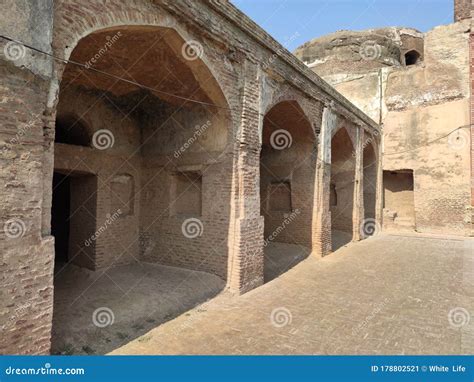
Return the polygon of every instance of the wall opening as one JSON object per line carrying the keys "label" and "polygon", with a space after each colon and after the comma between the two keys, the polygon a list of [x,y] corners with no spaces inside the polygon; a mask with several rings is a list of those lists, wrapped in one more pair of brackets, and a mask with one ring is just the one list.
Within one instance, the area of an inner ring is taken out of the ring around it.
{"label": "wall opening", "polygon": [[[55,278],[53,351],[61,353],[67,345],[74,344],[74,353],[83,353],[83,347],[92,348],[96,354],[107,353],[124,341],[115,335],[116,326],[106,335],[110,342],[96,336],[97,327],[92,324],[91,316],[95,309],[104,306],[104,300],[117,317],[129,317],[120,330],[131,339],[176,316],[217,294],[224,288],[229,262],[232,196],[233,156],[224,153],[233,134],[231,118],[226,99],[213,73],[175,29],[139,25],[104,28],[82,38],[71,52],[70,60],[87,65],[97,70],[86,70],[80,66],[66,63],[59,88],[54,165],[55,171],[67,174],[70,186],[69,238],[67,251],[68,267]],[[90,272],[86,268],[103,271],[104,275],[90,289]],[[150,297],[149,291],[156,287],[156,280],[160,280],[159,296]],[[139,266],[139,261],[155,263],[153,269]],[[195,279],[193,271],[200,271],[205,282]],[[96,55],[104,46],[108,48],[106,54]],[[134,316],[126,315],[134,303]],[[124,299],[124,290],[134,291]],[[81,298],[75,299],[78,290],[83,291]],[[71,115],[83,118],[77,122]],[[169,306],[163,307],[163,301],[168,301]],[[53,231],[58,232],[56,222]]]}
{"label": "wall opening", "polygon": [[174,175],[171,200],[174,200],[174,204],[173,209],[174,215],[189,216],[198,217],[202,215],[202,174],[198,172],[188,171],[186,172],[181,172]]}
{"label": "wall opening", "polygon": [[94,236],[96,229],[96,206],[97,180],[95,176],[86,174],[53,172],[53,191],[51,221],[51,231],[55,239],[55,261],[58,268],[60,268],[69,262],[79,266],[91,269],[95,269],[95,247]]}
{"label": "wall opening", "polygon": [[409,51],[410,52],[405,53],[405,65],[408,66],[417,64],[420,60],[420,55],[417,51],[413,50]]}
{"label": "wall opening", "polygon": [[110,196],[111,204],[110,213],[118,213],[122,217],[129,216],[134,214],[134,208],[135,202],[134,198],[135,194],[135,188],[134,179],[132,175],[126,174],[122,174],[114,176],[110,183]]}
{"label": "wall opening", "polygon": [[342,127],[335,134],[332,138],[331,145],[331,170],[330,189],[337,193],[332,196],[337,198],[330,203],[332,250],[334,251],[352,240],[353,228],[353,204],[354,190],[355,160],[353,144],[346,128]]}
{"label": "wall opening", "polygon": [[91,140],[86,126],[84,122],[79,118],[74,117],[73,115],[63,115],[57,117],[56,121],[55,134],[55,142],[59,143],[82,146],[90,146]]}
{"label": "wall opening", "polygon": [[69,240],[70,222],[69,218],[70,210],[70,177],[67,176],[60,173],[55,172],[53,176],[53,188],[51,233],[55,240],[55,264],[57,267],[68,262],[69,256]]}
{"label": "wall opening", "polygon": [[[364,219],[369,220],[374,220],[376,217],[376,198],[377,176],[377,165],[375,151],[373,146],[370,142],[364,149],[363,156],[363,190],[364,212]],[[372,232],[371,230],[370,232],[365,232],[370,235]]]}
{"label": "wall opening", "polygon": [[290,182],[286,181],[280,182],[272,182],[268,187],[267,193],[268,207],[270,211],[277,212],[285,212],[287,213],[292,212],[291,187]]}
{"label": "wall opening", "polygon": [[330,186],[330,206],[337,206],[337,194],[336,185],[333,183],[331,183]]}
{"label": "wall opening", "polygon": [[283,101],[272,107],[266,114],[263,121],[262,142],[262,147],[260,159],[260,196],[261,214],[264,218],[265,255],[264,266],[264,281],[267,282],[285,272],[309,254],[312,240],[311,235],[315,158],[315,153],[313,149],[315,142],[311,125],[298,103],[294,101]]}
{"label": "wall opening", "polygon": [[395,171],[383,171],[384,195],[384,228],[388,230],[413,230],[415,227],[414,189],[414,179],[413,170],[399,170]]}

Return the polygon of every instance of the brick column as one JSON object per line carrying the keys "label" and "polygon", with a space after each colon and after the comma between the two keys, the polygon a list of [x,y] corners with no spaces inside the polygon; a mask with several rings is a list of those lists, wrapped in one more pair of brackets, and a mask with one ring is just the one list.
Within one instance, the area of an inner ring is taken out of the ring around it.
{"label": "brick column", "polygon": [[231,291],[237,293],[244,293],[263,284],[263,268],[264,220],[260,213],[260,134],[262,121],[260,117],[260,89],[259,68],[256,64],[246,60],[243,66],[244,72],[241,79],[244,81],[241,105],[242,109],[239,129],[237,133],[235,148],[233,184],[230,240],[231,244],[229,261],[228,286]]}
{"label": "brick column", "polygon": [[364,218],[364,207],[363,184],[363,151],[364,131],[361,127],[357,127],[356,132],[355,161],[356,160],[355,166],[354,183],[353,216],[353,241],[357,241],[363,238],[360,232],[361,231],[360,227]]}
{"label": "brick column", "polygon": [[336,128],[337,122],[337,116],[329,106],[325,106],[323,111],[321,129],[318,139],[318,148],[314,191],[313,216],[312,253],[316,255],[323,256],[328,255],[332,250],[331,225],[331,215],[329,203],[331,171],[331,144],[332,132]]}

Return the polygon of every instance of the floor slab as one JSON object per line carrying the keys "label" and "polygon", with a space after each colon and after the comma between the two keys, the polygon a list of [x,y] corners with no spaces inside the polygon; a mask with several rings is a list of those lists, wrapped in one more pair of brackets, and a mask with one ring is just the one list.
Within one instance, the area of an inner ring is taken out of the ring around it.
{"label": "floor slab", "polygon": [[311,251],[309,248],[296,244],[278,243],[269,243],[264,249],[264,281],[265,283],[278,277],[290,269],[309,256]]}
{"label": "floor slab", "polygon": [[379,235],[357,243],[353,243],[322,259],[311,256],[274,280],[242,296],[221,295],[193,310],[152,330],[139,338],[115,350],[112,354],[472,354],[474,350],[474,319],[470,319],[474,311],[474,258],[473,241],[466,239],[438,239],[416,236],[399,236]]}
{"label": "floor slab", "polygon": [[146,263],[137,263],[129,265],[115,267],[102,271],[94,272],[72,265],[59,269],[55,277],[52,354],[104,354],[142,335],[157,326],[208,300],[218,294],[225,286],[225,282],[215,275],[183,269]]}

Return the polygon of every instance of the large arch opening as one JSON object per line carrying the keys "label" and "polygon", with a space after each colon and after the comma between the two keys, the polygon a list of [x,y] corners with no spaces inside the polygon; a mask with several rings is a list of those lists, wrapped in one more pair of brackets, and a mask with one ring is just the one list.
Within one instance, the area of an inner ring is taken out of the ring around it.
{"label": "large arch opening", "polygon": [[[57,109],[57,139],[54,150],[55,198],[62,207],[62,213],[52,213],[53,227],[68,221],[68,229],[52,231],[66,254],[59,259],[68,263],[55,273],[55,291],[52,351],[59,354],[80,353],[99,354],[106,353],[217,294],[224,288],[228,261],[228,225],[230,210],[232,156],[224,155],[232,135],[229,109],[219,84],[203,60],[203,47],[195,42],[190,45],[174,30],[168,28],[128,26],[97,31],[81,39],[72,52],[63,72]],[[76,253],[71,253],[73,237]],[[94,179],[95,187],[88,187]]]}
{"label": "large arch opening", "polygon": [[[364,211],[364,225],[372,227],[374,225],[376,217],[376,200],[377,178],[377,163],[376,156],[373,144],[369,141],[363,151],[363,189]],[[366,235],[370,235],[376,232],[374,230],[364,229],[363,232]]]}
{"label": "large arch opening", "polygon": [[308,256],[311,250],[311,227],[313,207],[315,156],[315,140],[311,124],[296,101],[283,101],[272,107],[264,116],[262,136],[262,147],[260,161],[260,178],[261,214],[264,218],[265,255],[264,266],[264,281],[268,282],[286,271]]}
{"label": "large arch opening", "polygon": [[332,246],[332,250],[335,251],[352,240],[353,232],[353,211],[355,168],[355,153],[353,144],[346,128],[342,127],[336,132],[331,141],[331,169],[330,188],[333,194],[332,201],[330,205]]}

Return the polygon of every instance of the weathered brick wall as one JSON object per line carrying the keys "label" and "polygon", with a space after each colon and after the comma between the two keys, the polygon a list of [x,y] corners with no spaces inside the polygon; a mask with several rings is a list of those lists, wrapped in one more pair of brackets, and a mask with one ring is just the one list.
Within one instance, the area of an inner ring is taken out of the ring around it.
{"label": "weathered brick wall", "polygon": [[[269,241],[295,243],[305,246],[320,254],[319,249],[312,248],[314,210],[318,208],[314,197],[317,156],[317,136],[321,126],[322,104],[314,100],[309,100],[300,92],[293,88],[279,84],[268,74],[263,81],[262,115],[263,119],[262,134],[262,143],[260,185],[261,210],[265,220],[265,238]],[[290,189],[291,210],[273,211],[271,205],[272,200],[270,190],[272,183],[286,181]]]}
{"label": "weathered brick wall", "polygon": [[[414,171],[415,191],[416,229],[423,232],[462,234],[470,233],[471,219],[468,207],[470,203],[470,157],[468,125],[469,121],[468,41],[470,20],[438,27],[424,34],[424,63],[407,67],[387,66],[380,70],[366,69],[352,73],[347,66],[334,64],[325,79],[373,118],[381,118],[384,125],[384,151],[383,162],[384,170],[397,170],[410,169]],[[311,68],[318,73],[318,65]]]}
{"label": "weathered brick wall", "polygon": [[[107,98],[100,93],[94,94],[69,86],[61,94],[57,111],[58,119],[63,115],[71,115],[83,119],[91,139],[96,133],[101,134],[100,130],[108,130],[112,135],[113,145],[103,150],[98,149],[93,142],[90,148],[63,144],[55,144],[54,169],[72,176],[85,175],[92,175],[96,177],[97,188],[93,190],[90,196],[83,199],[83,204],[89,205],[95,197],[95,210],[83,211],[84,217],[95,216],[95,231],[101,231],[96,239],[91,237],[90,230],[81,234],[70,245],[70,257],[80,253],[87,248],[85,241],[90,240],[94,248],[92,262],[88,264],[93,270],[131,262],[138,260],[138,224],[140,213],[139,199],[141,194],[139,190],[133,197],[133,207],[129,214],[122,208],[112,205],[112,200],[119,198],[118,191],[111,188],[117,176],[130,175],[134,184],[139,185],[141,181],[140,174],[141,158],[136,153],[140,143],[140,134],[137,123],[131,116],[126,116]],[[72,207],[71,214],[81,213],[80,207]],[[118,213],[119,217],[108,224],[107,219]],[[80,225],[80,221],[72,220],[71,229]],[[101,142],[98,135],[97,145]]]}
{"label": "weathered brick wall", "polygon": [[[184,108],[168,106],[160,113],[152,115],[142,122],[142,156],[143,176],[141,188],[141,216],[140,220],[141,256],[146,261],[201,270],[214,273],[225,279],[227,275],[227,269],[230,208],[230,194],[232,178],[232,158],[225,154],[232,146],[232,128],[231,121],[226,111],[212,113],[205,107]],[[185,193],[180,193],[176,186],[177,176],[189,181],[184,190],[196,187],[193,173],[201,177],[201,185],[198,190],[201,196],[199,211],[191,212],[180,210],[178,205],[180,200],[187,197]]]}
{"label": "weathered brick wall", "polygon": [[459,21],[465,19],[471,18],[471,13],[473,9],[473,5],[472,0],[454,0],[454,21]]}
{"label": "weathered brick wall", "polygon": [[[291,147],[278,152],[274,152],[266,157],[262,157],[261,172],[261,195],[262,211],[265,221],[265,238],[273,237],[270,241],[300,244],[311,249],[312,237],[311,225],[314,205],[313,205],[315,166],[316,160],[314,146],[310,142],[300,145],[293,143]],[[291,201],[290,206],[274,207],[272,201],[278,197],[278,190],[272,189],[272,185],[276,182],[286,182],[289,187],[289,196]],[[289,217],[289,223],[284,222]]]}
{"label": "weathered brick wall", "polygon": [[[43,195],[42,181],[44,112],[51,73],[51,63],[49,59],[34,57],[20,46],[0,40],[0,185],[0,291],[0,353],[45,354],[49,352],[53,301],[52,279],[54,251],[52,237],[41,237],[41,206]],[[50,51],[51,23],[51,1],[45,1],[40,4],[31,2],[11,2],[0,16],[1,33]]]}
{"label": "weathered brick wall", "polygon": [[[55,2],[53,31],[51,20],[53,16],[52,2],[16,3],[2,14],[7,34],[67,59],[82,38],[101,29],[141,25],[175,29],[176,33],[170,48],[176,56],[181,54],[181,42],[195,40],[201,43],[204,51],[202,59],[188,64],[212,101],[227,109],[213,118],[212,142],[205,152],[192,149],[171,166],[166,166],[160,146],[177,147],[189,137],[185,134],[175,141],[170,132],[131,160],[128,155],[141,141],[136,140],[141,128],[147,134],[147,125],[128,121],[126,127],[117,122],[117,116],[99,102],[89,115],[94,115],[93,128],[114,125],[116,147],[106,154],[59,144],[53,150],[54,124],[57,107],[80,109],[86,105],[86,96],[58,94],[65,65],[57,62],[51,74],[51,61],[38,54],[28,59],[23,70],[2,57],[2,116],[5,120],[0,129],[2,147],[28,124],[22,144],[3,150],[1,175],[7,187],[2,188],[2,223],[11,218],[21,218],[25,224],[25,235],[12,240],[1,235],[2,273],[2,291],[7,291],[7,298],[1,300],[1,324],[0,353],[45,353],[49,351],[51,325],[54,252],[50,234],[52,179],[54,167],[97,174],[97,226],[103,223],[115,202],[112,193],[114,176],[130,175],[137,187],[143,189],[135,195],[133,213],[113,223],[95,242],[97,268],[132,260],[140,252],[145,259],[214,272],[226,278],[230,289],[242,293],[258,286],[263,282],[263,219],[260,215],[260,169],[261,131],[264,106],[268,99],[264,82],[269,78],[297,91],[304,100],[302,107],[316,133],[321,119],[321,105],[331,103],[334,113],[376,131],[379,127],[308,69],[280,45],[227,2],[182,0],[178,1],[92,1],[64,0]],[[202,210],[203,236],[190,241],[182,235],[182,220],[169,215],[156,223],[151,211],[169,208],[163,203],[170,194],[170,179],[176,171],[196,171],[196,166],[202,166]],[[316,254],[321,254],[329,242],[327,214],[317,214],[318,223],[313,220],[313,242]],[[318,173],[315,183],[321,191],[328,182],[328,168],[324,164],[325,170]],[[322,210],[327,211],[328,197],[314,194],[312,199],[324,202]],[[208,149],[219,157],[209,161]],[[166,248],[172,248],[173,253],[160,254]],[[154,249],[150,244],[153,239],[158,244]]]}

